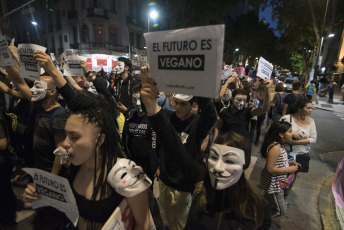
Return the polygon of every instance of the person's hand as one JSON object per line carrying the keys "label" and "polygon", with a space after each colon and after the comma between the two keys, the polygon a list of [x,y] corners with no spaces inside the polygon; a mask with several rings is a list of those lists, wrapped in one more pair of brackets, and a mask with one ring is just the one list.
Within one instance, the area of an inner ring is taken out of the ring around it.
{"label": "person's hand", "polygon": [[301,164],[297,162],[293,161],[289,161],[288,164],[289,162],[289,166],[293,166],[296,165],[301,167]]}
{"label": "person's hand", "polygon": [[28,184],[24,191],[23,197],[23,201],[28,203],[32,203],[32,202],[40,199],[40,198],[39,194],[38,194],[33,186],[33,184],[29,183],[31,184]]}
{"label": "person's hand", "polygon": [[295,162],[297,164],[290,165],[288,169],[289,173],[293,173],[297,171],[298,171],[298,167],[300,166],[301,168],[301,165]]}
{"label": "person's hand", "polygon": [[118,102],[117,107],[120,111],[120,112],[124,113],[128,111],[126,110],[128,110],[126,106],[120,103],[119,104]]}
{"label": "person's hand", "polygon": [[141,68],[141,76],[142,82],[141,95],[141,99],[143,103],[145,106],[147,113],[147,115],[153,115],[159,111],[159,107],[157,104],[157,100],[159,93],[159,89],[158,91],[157,85],[153,78],[149,77],[149,65],[146,66]]}
{"label": "person's hand", "polygon": [[154,177],[158,178],[157,179],[157,181],[159,181],[160,171],[159,167],[158,167],[154,175]]}
{"label": "person's hand", "polygon": [[47,54],[41,51],[35,51],[33,56],[34,58],[46,72],[52,76],[55,75],[52,73],[56,70],[57,70],[50,56],[50,55]]}
{"label": "person's hand", "polygon": [[297,140],[301,139],[302,137],[303,136],[299,133],[301,132],[296,131],[292,131],[292,137]]}

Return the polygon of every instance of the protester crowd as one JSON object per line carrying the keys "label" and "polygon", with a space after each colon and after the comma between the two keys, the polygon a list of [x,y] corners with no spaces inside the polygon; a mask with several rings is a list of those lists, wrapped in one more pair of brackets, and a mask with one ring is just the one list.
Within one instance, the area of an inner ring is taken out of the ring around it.
{"label": "protester crowd", "polygon": [[[272,219],[287,214],[286,200],[298,172],[308,172],[312,144],[316,142],[317,135],[315,122],[311,117],[312,103],[309,99],[315,88],[307,85],[306,95],[300,93],[301,82],[293,82],[292,94],[285,94],[283,84],[277,83],[275,87],[276,94],[271,101],[268,88],[271,81],[262,79],[250,80],[246,77],[229,76],[222,83],[218,98],[206,98],[169,92],[161,93],[153,77],[149,77],[149,65],[142,67],[140,75],[131,76],[132,62],[122,56],[108,79],[101,66],[89,71],[87,62],[80,62],[84,72],[84,76],[66,76],[62,74],[65,63],[54,61],[44,52],[36,51],[33,56],[44,70],[39,80],[32,81],[21,77],[17,49],[12,44],[9,48],[13,56],[14,65],[1,69],[0,150],[1,189],[0,226],[4,228],[15,225],[16,198],[11,187],[15,165],[23,161],[22,166],[40,169],[67,178],[72,188],[79,212],[78,229],[101,229],[118,205],[125,199],[132,211],[136,229],[149,229],[153,223],[156,229],[165,229],[159,210],[163,209],[170,230],[193,229],[270,229]],[[260,154],[266,161],[258,188],[253,188],[243,172],[249,167],[251,159],[251,143],[257,145],[262,144]],[[45,215],[54,215],[57,219],[56,229],[74,229],[63,213],[49,207],[37,209],[37,219],[43,220]],[[26,186],[23,198],[24,202],[32,202],[40,199],[40,195],[32,183],[31,177],[23,173],[14,182],[24,178],[22,185]],[[153,183],[159,183],[160,207],[153,193]],[[261,138],[261,131],[264,120],[270,126],[265,136]],[[17,129],[12,129],[14,119]]]}

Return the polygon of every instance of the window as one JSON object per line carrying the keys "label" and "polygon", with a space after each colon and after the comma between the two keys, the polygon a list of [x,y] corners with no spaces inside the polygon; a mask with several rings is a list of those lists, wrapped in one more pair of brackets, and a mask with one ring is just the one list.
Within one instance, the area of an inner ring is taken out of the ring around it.
{"label": "window", "polygon": [[110,34],[109,43],[112,45],[116,45],[117,43],[117,39],[116,28],[114,27],[110,27],[109,32],[110,30]]}
{"label": "window", "polygon": [[137,34],[136,37],[136,47],[139,48],[140,48],[140,42],[141,38],[140,34]]}
{"label": "window", "polygon": [[116,3],[117,5],[116,1],[117,2],[116,0],[112,0],[112,10],[113,12],[117,12],[116,7],[117,9]]}
{"label": "window", "polygon": [[55,40],[53,36],[51,41],[52,43],[52,45],[51,48],[52,46],[51,50],[54,54],[55,52]]}
{"label": "window", "polygon": [[63,46],[63,42],[62,35],[60,35],[59,38],[59,46],[61,51],[62,49],[62,52],[60,53],[62,53],[64,49]]}
{"label": "window", "polygon": [[94,36],[95,40],[94,41],[96,46],[102,46],[104,41],[104,32],[103,25],[94,25]]}
{"label": "window", "polygon": [[130,32],[130,45],[134,45],[134,33],[132,32]]}
{"label": "window", "polygon": [[84,43],[88,43],[89,41],[89,31],[87,25],[82,25],[81,30],[81,42]]}
{"label": "window", "polygon": [[68,42],[67,35],[64,35],[64,42]]}

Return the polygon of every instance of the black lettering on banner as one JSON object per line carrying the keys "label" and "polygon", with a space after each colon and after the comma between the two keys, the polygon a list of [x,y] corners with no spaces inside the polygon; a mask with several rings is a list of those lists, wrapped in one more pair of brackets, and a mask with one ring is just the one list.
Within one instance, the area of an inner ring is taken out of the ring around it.
{"label": "black lettering on banner", "polygon": [[33,63],[24,63],[25,65],[25,69],[29,71],[38,72],[38,69],[37,64]]}
{"label": "black lettering on banner", "polygon": [[63,194],[61,194],[55,191],[49,189],[41,185],[37,184],[36,185],[36,189],[39,194],[59,201],[67,203],[67,202],[64,197]]}
{"label": "black lettering on banner", "polygon": [[20,57],[20,61],[26,63],[27,63],[27,62],[36,64],[32,55],[25,55],[21,54]]}
{"label": "black lettering on banner", "polygon": [[205,61],[205,56],[203,55],[159,55],[158,58],[158,69],[165,70],[179,70],[198,71],[204,71]]}
{"label": "black lettering on banner", "polygon": [[8,59],[9,57],[8,53],[7,52],[3,52],[2,54],[3,58]]}
{"label": "black lettering on banner", "polygon": [[82,68],[80,64],[69,64],[69,68],[74,69],[81,69]]}

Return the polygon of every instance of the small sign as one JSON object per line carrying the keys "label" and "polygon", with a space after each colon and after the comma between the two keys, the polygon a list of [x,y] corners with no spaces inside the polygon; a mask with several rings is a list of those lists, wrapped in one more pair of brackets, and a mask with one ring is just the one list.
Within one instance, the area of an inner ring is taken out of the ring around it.
{"label": "small sign", "polygon": [[38,45],[32,44],[19,44],[18,47],[18,52],[20,69],[20,73],[21,77],[26,78],[28,78],[34,80],[40,80],[40,67],[39,63],[36,62],[33,57],[33,53],[36,51],[40,51],[45,52],[47,48]]}
{"label": "small sign", "polygon": [[8,43],[5,36],[0,36],[0,66],[4,67],[7,66],[12,66],[13,64],[12,54],[11,53],[8,48]]}
{"label": "small sign", "polygon": [[40,199],[31,203],[33,208],[34,209],[45,206],[50,206],[55,208],[62,212],[64,212],[73,224],[75,226],[77,226],[79,215],[77,204],[68,180],[67,179],[36,168],[23,168],[23,172],[24,171],[32,176],[33,180],[33,185],[35,188],[37,193],[40,194]]}
{"label": "small sign", "polygon": [[151,75],[156,81],[160,90],[164,92],[176,93],[213,98],[217,97],[220,88],[222,65],[224,41],[224,25],[216,25],[212,26],[195,27],[184,29],[146,33],[144,35],[146,42],[148,56],[148,60],[151,70]]}
{"label": "small sign", "polygon": [[[115,210],[113,213],[104,225],[101,230],[133,230],[135,226],[135,220],[133,216],[132,212],[128,204],[126,199],[123,199],[123,200]],[[152,217],[150,212],[150,221],[149,230],[155,230],[156,228]]]}
{"label": "small sign", "polygon": [[273,69],[273,64],[269,62],[265,59],[262,57],[260,57],[258,65],[257,73],[256,75],[264,79],[266,78],[270,79]]}
{"label": "small sign", "polygon": [[74,52],[74,49],[66,49],[65,52],[64,51],[66,57],[72,56]]}
{"label": "small sign", "polygon": [[81,62],[87,60],[87,58],[82,56],[67,56],[66,60],[66,64],[64,70],[64,75],[67,76],[84,76],[84,71],[81,65]]}

